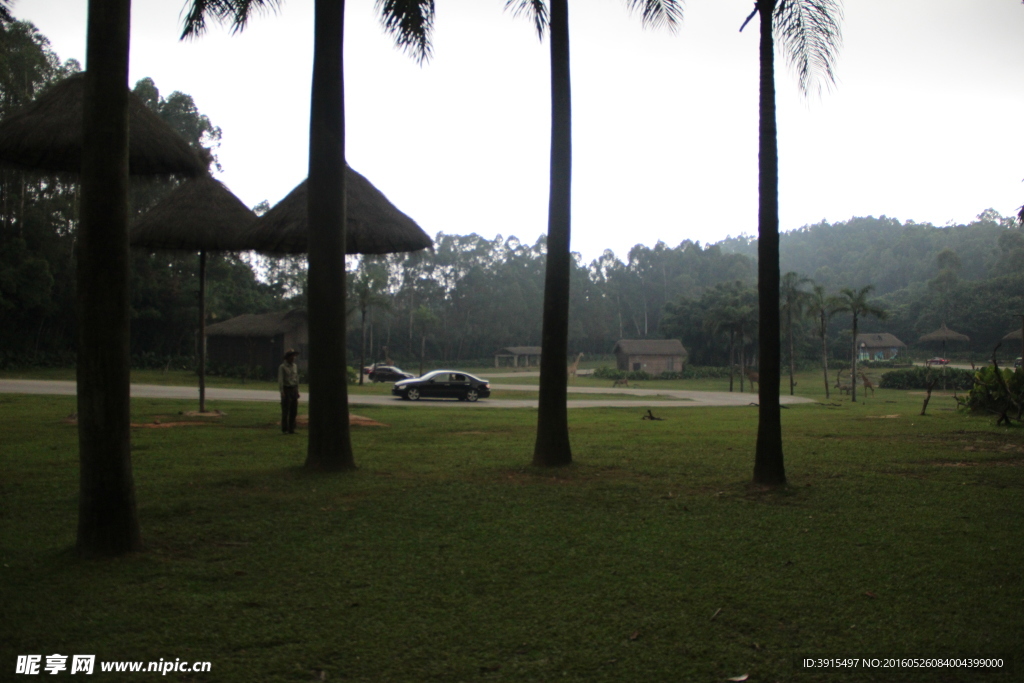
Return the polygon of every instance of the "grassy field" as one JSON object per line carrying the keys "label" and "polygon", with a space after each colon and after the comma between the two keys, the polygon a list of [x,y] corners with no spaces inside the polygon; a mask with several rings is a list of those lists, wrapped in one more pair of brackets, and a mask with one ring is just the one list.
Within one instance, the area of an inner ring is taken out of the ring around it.
{"label": "grassy field", "polygon": [[[404,405],[360,407],[355,411],[384,425],[353,428],[358,472],[318,477],[302,471],[307,435],[281,436],[272,404],[222,403],[223,418],[174,426],[191,402],[138,399],[132,406],[133,438],[133,466],[146,551],[116,560],[84,562],[73,555],[77,493],[76,429],[63,419],[75,410],[73,398],[0,395],[0,680],[28,680],[12,674],[17,654],[97,654],[97,661],[210,661],[210,673],[168,673],[174,681],[723,681],[748,674],[748,681],[1018,681],[1024,679],[1024,432],[953,411],[949,397],[934,396],[927,417],[919,417],[922,395],[881,391],[856,405],[835,399],[783,410],[788,487],[771,491],[750,485],[757,417],[755,408],[661,408],[662,422],[641,421],[639,408],[570,410],[575,464],[552,472],[529,467],[536,416],[534,410],[456,410]],[[1001,670],[864,668],[862,657],[1002,657]],[[806,657],[858,658],[858,668],[805,670],[796,663]],[[147,674],[97,674],[96,680],[146,680]],[[810,389],[817,376],[808,373],[799,386]]]}

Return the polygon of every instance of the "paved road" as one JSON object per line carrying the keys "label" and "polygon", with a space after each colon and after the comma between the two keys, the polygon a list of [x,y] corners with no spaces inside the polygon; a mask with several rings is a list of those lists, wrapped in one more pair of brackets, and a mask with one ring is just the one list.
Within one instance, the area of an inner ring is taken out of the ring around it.
{"label": "paved road", "polygon": [[[611,393],[627,394],[640,397],[659,397],[649,403],[634,399],[572,399],[567,402],[568,408],[617,407],[664,407],[744,406],[757,401],[757,395],[751,393],[637,389],[609,389],[590,387],[570,387],[570,392],[577,394],[598,394],[606,396]],[[353,405],[416,405],[506,408],[537,408],[537,399],[488,399],[472,404],[449,400],[422,399],[417,402],[410,402],[389,396],[349,394],[349,403]],[[63,395],[76,395],[76,382],[7,379],[0,379],[0,393]],[[131,397],[142,398],[198,399],[198,387],[132,384]],[[279,394],[275,391],[213,388],[207,387],[206,394],[207,401],[279,401]],[[537,391],[536,385],[492,384],[492,389],[512,391]],[[782,404],[809,403],[814,400],[801,397],[781,396]],[[307,398],[304,392],[301,401],[305,402]]]}

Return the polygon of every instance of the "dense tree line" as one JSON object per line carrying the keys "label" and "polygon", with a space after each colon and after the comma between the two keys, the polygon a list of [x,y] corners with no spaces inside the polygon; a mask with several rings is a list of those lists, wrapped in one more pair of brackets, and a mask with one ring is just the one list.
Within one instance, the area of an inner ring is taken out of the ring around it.
{"label": "dense tree line", "polygon": [[[75,177],[6,168],[0,170],[0,366],[27,364],[73,364],[76,342],[75,287],[75,248],[77,225],[78,185]],[[198,280],[195,255],[168,252],[154,253],[133,249],[130,292],[132,352],[137,362],[167,362],[175,357],[194,357]],[[45,37],[29,22],[0,23],[0,117],[17,110],[56,82],[81,70],[76,60],[61,62]],[[208,308],[214,321],[247,312],[274,310],[280,306],[283,293],[258,280],[250,266],[238,255],[210,255]],[[191,96],[177,91],[164,99],[152,79],[141,79],[132,91],[197,149],[203,150],[215,167],[218,163],[213,153],[222,132],[199,112]],[[174,187],[175,181],[167,179],[134,179],[131,194],[132,215],[140,215]]]}
{"label": "dense tree line", "polygon": [[[944,323],[973,339],[963,349],[983,356],[1014,326],[1014,315],[1024,310],[1024,229],[1013,219],[988,209],[969,224],[944,227],[872,217],[806,226],[780,236],[780,268],[811,280],[832,295],[845,287],[875,286],[876,304],[888,312],[887,320],[862,320],[863,331],[889,331],[909,344]],[[349,363],[356,365],[363,348],[368,361],[381,359],[386,346],[391,358],[415,368],[422,352],[430,362],[485,361],[503,345],[540,345],[547,238],[528,245],[514,237],[440,234],[433,251],[349,259]],[[607,355],[619,338],[681,338],[694,364],[724,366],[756,363],[757,239],[737,236],[708,246],[687,240],[676,245],[635,246],[621,257],[608,250],[588,264],[575,254],[570,267],[569,351]],[[0,364],[71,363],[75,352],[74,279],[75,275],[76,185],[73,178],[3,169],[0,182]],[[133,355],[137,364],[189,363],[195,352],[198,277],[195,254],[136,251],[132,253],[131,306]],[[300,258],[272,259],[251,254],[210,255],[208,305],[210,323],[240,314],[305,307],[305,260]],[[0,113],[12,111],[79,67],[74,61],[62,62],[31,23],[4,23],[0,32]],[[164,99],[152,79],[142,79],[133,91],[216,164],[214,152],[221,134],[186,93],[175,92]],[[793,350],[799,365],[817,362],[822,344],[809,317],[799,315],[793,325]],[[173,180],[134,181],[131,210],[138,215],[173,187]],[[849,323],[839,314],[827,319],[827,343],[833,358],[849,358]]]}

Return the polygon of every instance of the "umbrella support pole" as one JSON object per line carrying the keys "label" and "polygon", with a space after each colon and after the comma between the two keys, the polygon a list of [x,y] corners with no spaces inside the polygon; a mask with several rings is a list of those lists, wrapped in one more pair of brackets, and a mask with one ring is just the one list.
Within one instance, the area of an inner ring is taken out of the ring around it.
{"label": "umbrella support pole", "polygon": [[206,344],[206,330],[205,321],[206,317],[205,306],[206,254],[206,250],[200,250],[199,271],[199,320],[200,324],[199,331],[198,367],[199,381],[199,409],[200,413],[206,412],[205,403]]}

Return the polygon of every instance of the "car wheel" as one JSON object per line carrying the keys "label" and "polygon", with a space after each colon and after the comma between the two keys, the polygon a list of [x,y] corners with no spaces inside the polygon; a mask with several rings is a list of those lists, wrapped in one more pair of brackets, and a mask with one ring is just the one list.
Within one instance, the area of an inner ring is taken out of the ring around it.
{"label": "car wheel", "polygon": [[471,388],[466,392],[464,397],[466,401],[473,402],[477,401],[479,397],[479,392],[475,389]]}
{"label": "car wheel", "polygon": [[420,390],[416,388],[411,388],[407,390],[406,395],[407,399],[415,401],[420,399]]}

